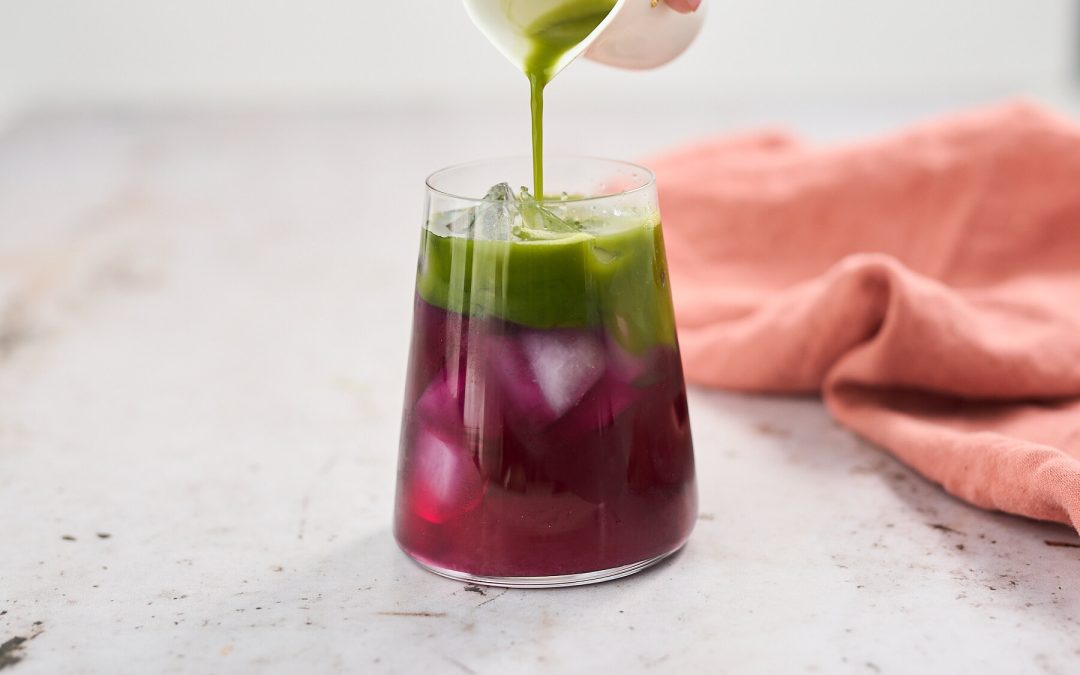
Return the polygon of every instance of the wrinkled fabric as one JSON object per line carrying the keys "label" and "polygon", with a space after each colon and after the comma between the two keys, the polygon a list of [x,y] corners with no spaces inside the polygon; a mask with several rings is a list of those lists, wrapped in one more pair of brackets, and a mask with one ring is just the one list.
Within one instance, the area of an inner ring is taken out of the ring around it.
{"label": "wrinkled fabric", "polygon": [[701,385],[753,392],[820,393],[837,421],[881,446],[954,495],[977,506],[1080,527],[1080,125],[1028,103],[1014,103],[942,119],[880,140],[822,148],[782,133],[761,133],[704,142],[650,160],[657,175],[682,352],[688,379]]}

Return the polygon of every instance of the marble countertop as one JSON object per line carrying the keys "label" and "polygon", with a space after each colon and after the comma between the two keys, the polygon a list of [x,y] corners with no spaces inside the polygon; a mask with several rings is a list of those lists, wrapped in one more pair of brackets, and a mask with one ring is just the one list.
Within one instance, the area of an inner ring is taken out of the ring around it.
{"label": "marble countertop", "polygon": [[[689,672],[780,673],[1075,672],[1080,659],[1080,539],[1069,528],[980,511],[962,504],[832,422],[817,399],[760,397],[694,390],[689,400],[699,467],[701,514],[693,537],[682,553],[641,575],[597,586],[551,591],[480,589],[426,574],[397,550],[389,532],[411,291],[425,174],[440,165],[525,147],[519,120],[407,110],[204,114],[69,113],[33,115],[0,137],[0,673],[18,675],[62,673],[370,673]],[[549,137],[601,155],[636,156],[690,136],[742,123],[699,110],[683,125],[630,134],[643,120],[554,122]],[[806,122],[827,137],[840,127],[824,114]],[[864,117],[843,130],[883,128],[894,121]]]}

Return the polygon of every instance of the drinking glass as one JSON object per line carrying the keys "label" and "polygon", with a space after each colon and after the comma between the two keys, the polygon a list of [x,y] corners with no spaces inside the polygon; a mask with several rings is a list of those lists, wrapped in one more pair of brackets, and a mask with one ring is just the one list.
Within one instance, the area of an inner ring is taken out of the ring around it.
{"label": "drinking glass", "polygon": [[547,199],[516,198],[508,186],[530,184],[530,158],[471,163],[438,171],[427,179],[426,221],[422,229],[400,451],[395,521],[395,537],[406,554],[434,573],[468,582],[511,587],[549,587],[585,584],[621,577],[649,567],[684,545],[696,519],[697,502],[693,450],[654,179],[646,168],[618,161],[575,157],[546,157]]}

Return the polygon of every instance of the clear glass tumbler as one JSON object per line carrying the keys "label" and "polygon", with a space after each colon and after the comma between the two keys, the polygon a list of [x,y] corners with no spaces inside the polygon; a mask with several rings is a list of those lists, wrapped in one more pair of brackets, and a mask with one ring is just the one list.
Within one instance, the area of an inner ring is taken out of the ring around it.
{"label": "clear glass tumbler", "polygon": [[427,180],[427,219],[422,231],[399,463],[395,535],[403,551],[429,570],[458,580],[512,587],[553,587],[597,582],[637,572],[678,550],[691,534],[697,507],[693,451],[654,180],[647,168],[611,160],[546,157],[546,181],[554,197],[541,202],[517,198],[502,181],[528,185],[532,165],[528,158],[473,163],[438,171]]}

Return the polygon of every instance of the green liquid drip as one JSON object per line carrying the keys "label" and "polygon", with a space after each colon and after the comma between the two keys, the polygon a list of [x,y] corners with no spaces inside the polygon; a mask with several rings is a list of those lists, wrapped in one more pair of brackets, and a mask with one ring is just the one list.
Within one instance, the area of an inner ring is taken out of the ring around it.
{"label": "green liquid drip", "polygon": [[544,89],[548,81],[546,77],[533,73],[529,73],[530,93],[531,127],[533,174],[533,195],[538,199],[543,200],[543,113],[544,101],[543,97]]}
{"label": "green liquid drip", "polygon": [[554,74],[555,68],[562,57],[591,34],[616,5],[615,0],[571,0],[543,15],[526,28],[525,35],[531,44],[531,50],[524,64],[524,70],[530,82],[530,96],[533,167],[534,178],[533,195],[538,199],[543,199],[543,99],[544,89]]}

